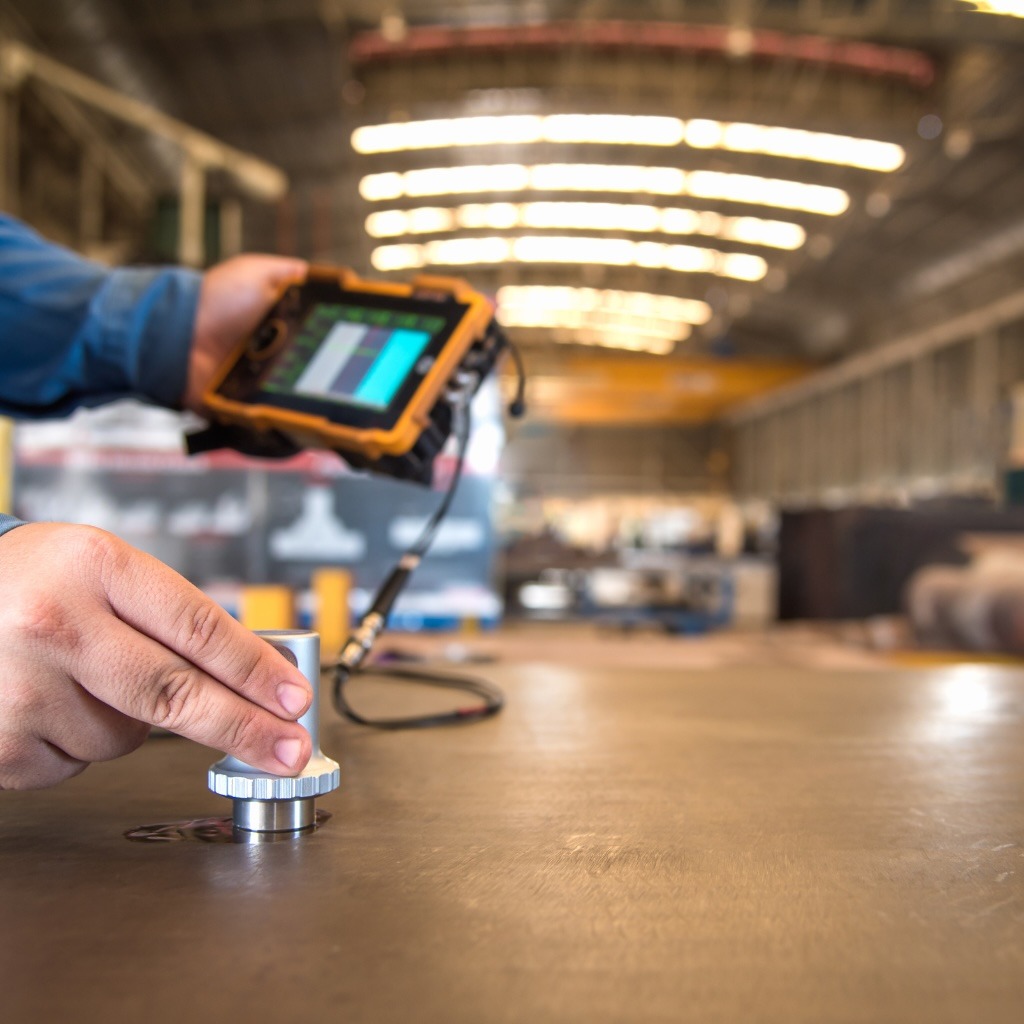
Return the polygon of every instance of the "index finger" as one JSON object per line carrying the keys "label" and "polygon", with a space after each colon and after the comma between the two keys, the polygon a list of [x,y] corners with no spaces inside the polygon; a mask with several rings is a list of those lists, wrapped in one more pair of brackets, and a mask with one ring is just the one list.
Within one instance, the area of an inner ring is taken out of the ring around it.
{"label": "index finger", "polygon": [[127,561],[104,581],[112,611],[124,622],[173,651],[249,701],[285,719],[296,719],[306,712],[312,701],[312,687],[300,671],[275,649],[238,622],[230,614],[168,566],[153,557],[135,552],[136,557]]}
{"label": "index finger", "polygon": [[139,721],[161,726],[196,741],[234,755],[252,767],[278,775],[295,775],[307,763],[312,752],[310,735],[299,723],[285,721],[232,691],[177,654],[112,615],[104,629],[88,630],[74,646],[69,666],[77,683],[104,703]]}

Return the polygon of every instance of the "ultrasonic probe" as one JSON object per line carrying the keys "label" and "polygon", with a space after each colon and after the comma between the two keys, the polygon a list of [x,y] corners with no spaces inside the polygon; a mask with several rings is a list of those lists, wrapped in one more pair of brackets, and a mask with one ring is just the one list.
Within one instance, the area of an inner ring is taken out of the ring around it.
{"label": "ultrasonic probe", "polygon": [[236,829],[254,833],[296,832],[312,828],[316,822],[316,798],[337,789],[340,783],[340,768],[338,763],[324,755],[320,748],[319,721],[320,642],[318,633],[301,630],[260,631],[256,634],[269,643],[297,667],[308,680],[313,690],[313,701],[299,722],[311,735],[313,754],[299,776],[283,777],[260,771],[229,754],[209,768],[208,787],[215,793],[233,799],[233,822]]}

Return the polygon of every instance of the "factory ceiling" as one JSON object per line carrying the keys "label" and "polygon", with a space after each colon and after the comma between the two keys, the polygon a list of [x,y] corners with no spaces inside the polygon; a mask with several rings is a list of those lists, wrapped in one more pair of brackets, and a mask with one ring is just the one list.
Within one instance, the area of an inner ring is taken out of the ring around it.
{"label": "factory ceiling", "polygon": [[[590,345],[633,346],[679,360],[713,356],[830,361],[1021,287],[1024,254],[1024,4],[1015,0],[684,0],[497,0],[459,3],[432,0],[0,0],[0,27],[27,45],[285,170],[293,188],[275,208],[248,205],[246,244],[350,264],[368,273],[408,275],[422,265],[462,274],[499,295],[504,315],[541,366],[565,364]],[[103,120],[98,126],[136,175],[160,191],[175,188],[175,154]]]}

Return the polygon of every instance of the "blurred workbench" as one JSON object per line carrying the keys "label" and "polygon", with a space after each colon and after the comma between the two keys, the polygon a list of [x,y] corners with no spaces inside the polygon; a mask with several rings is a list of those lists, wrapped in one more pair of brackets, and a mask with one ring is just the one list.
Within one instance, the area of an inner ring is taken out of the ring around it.
{"label": "blurred workbench", "polygon": [[[1015,1022],[1024,1021],[1024,674],[1004,667],[964,666],[921,671],[601,670],[509,662],[475,668],[505,688],[510,704],[498,719],[468,727],[394,734],[357,729],[325,710],[324,749],[343,763],[342,789],[321,803],[334,816],[323,829],[300,841],[262,845],[127,842],[121,834],[132,826],[229,812],[227,804],[204,789],[212,753],[183,740],[153,740],[126,760],[96,766],[54,791],[0,794],[0,1018],[6,1024],[107,1021],[598,1022]],[[364,708],[406,710],[425,697],[394,685],[359,683],[352,695]]]}

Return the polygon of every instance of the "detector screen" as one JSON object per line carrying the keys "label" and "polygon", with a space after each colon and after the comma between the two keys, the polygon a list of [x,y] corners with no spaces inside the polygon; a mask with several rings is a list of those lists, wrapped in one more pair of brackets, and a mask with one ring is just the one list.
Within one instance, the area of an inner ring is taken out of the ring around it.
{"label": "detector screen", "polygon": [[318,303],[310,310],[288,349],[261,383],[261,390],[272,394],[289,395],[374,410],[386,410],[434,337],[448,326],[446,318],[422,313],[364,307],[344,304]]}

